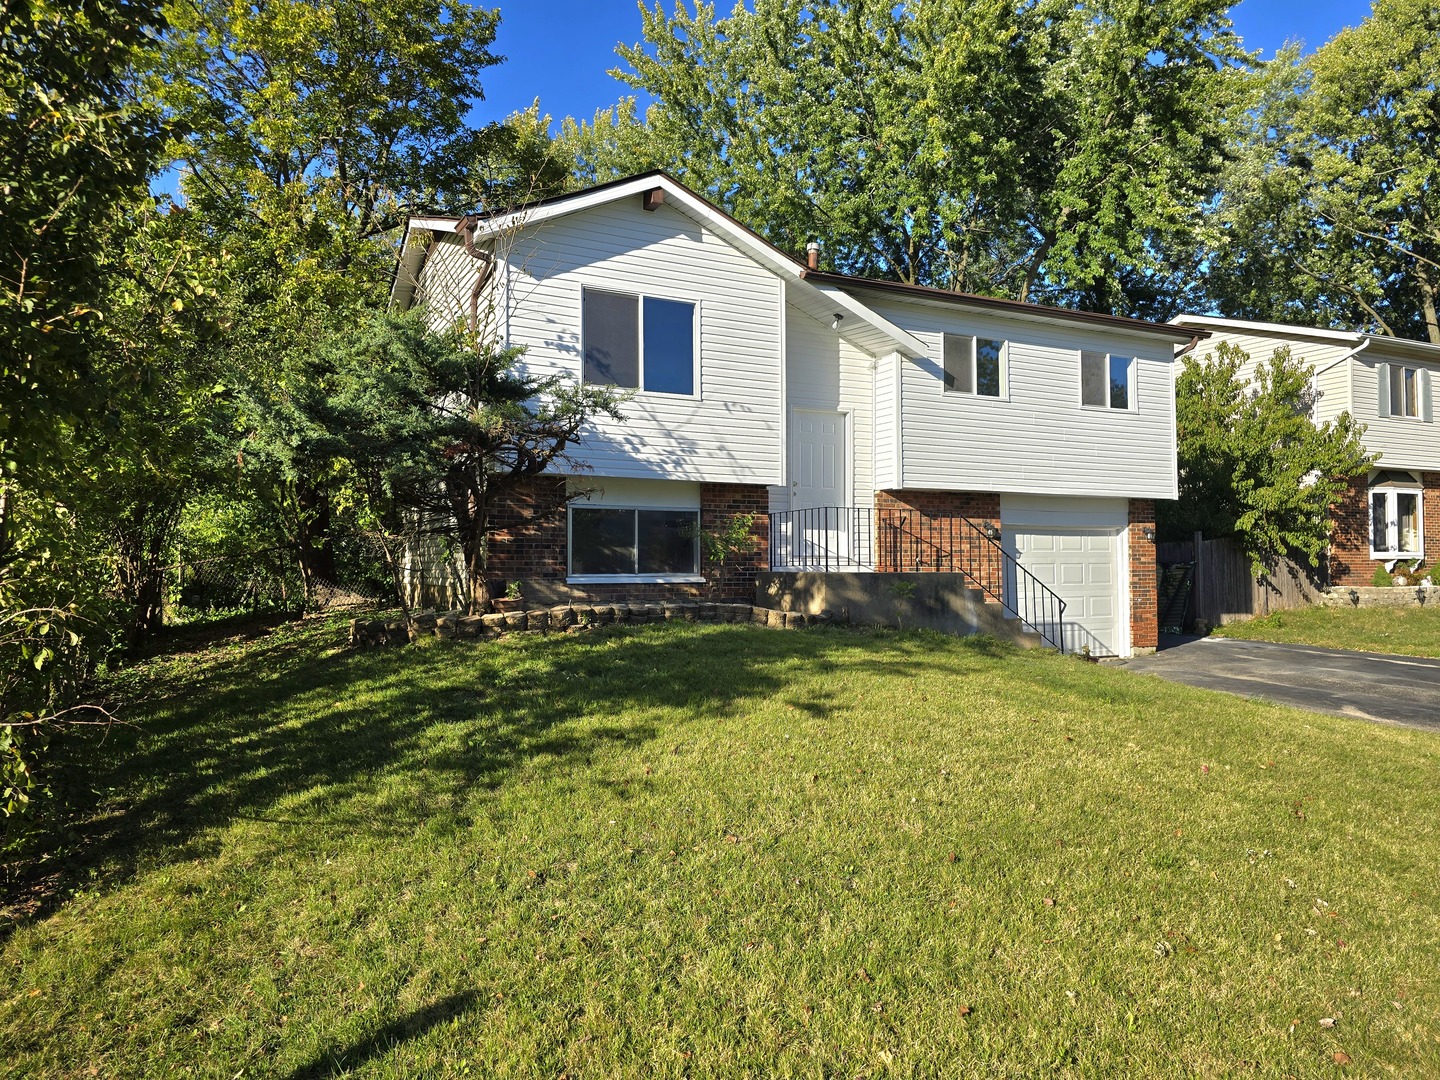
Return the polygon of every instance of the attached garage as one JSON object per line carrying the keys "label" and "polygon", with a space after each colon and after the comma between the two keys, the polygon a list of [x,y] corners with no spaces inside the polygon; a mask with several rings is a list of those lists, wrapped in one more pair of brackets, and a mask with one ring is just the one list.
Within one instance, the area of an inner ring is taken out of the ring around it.
{"label": "attached garage", "polygon": [[1130,656],[1128,557],[1127,545],[1128,505],[1125,500],[1004,496],[1001,505],[1003,543],[1022,568],[1065,601],[1064,634],[1066,651],[1102,656]]}

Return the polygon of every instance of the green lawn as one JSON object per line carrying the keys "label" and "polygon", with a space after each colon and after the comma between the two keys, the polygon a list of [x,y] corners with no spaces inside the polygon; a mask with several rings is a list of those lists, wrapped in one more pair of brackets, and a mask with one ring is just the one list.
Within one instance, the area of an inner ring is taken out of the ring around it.
{"label": "green lawn", "polygon": [[1270,616],[1229,624],[1215,631],[1219,637],[1314,645],[1332,648],[1427,657],[1440,657],[1440,607],[1379,608],[1325,607],[1316,606],[1275,613]]}
{"label": "green lawn", "polygon": [[0,1076],[13,1077],[965,1076],[1440,1076],[1440,738],[1420,732],[1317,715],[1192,690],[1098,664],[929,635],[677,625],[352,654],[330,623],[152,661],[124,679],[138,729],[68,752],[100,763],[88,780],[102,795],[78,825],[54,892],[0,938]]}

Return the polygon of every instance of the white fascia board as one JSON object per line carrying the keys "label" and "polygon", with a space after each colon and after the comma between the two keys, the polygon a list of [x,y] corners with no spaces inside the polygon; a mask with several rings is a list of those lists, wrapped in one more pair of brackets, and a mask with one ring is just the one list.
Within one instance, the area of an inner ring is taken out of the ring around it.
{"label": "white fascia board", "polygon": [[411,242],[416,219],[411,219],[406,225],[397,259],[395,272],[389,296],[389,305],[391,309],[407,310],[412,306],[414,297],[414,286],[423,263],[425,251]]}
{"label": "white fascia board", "polygon": [[797,280],[841,310],[838,313],[853,317],[881,332],[888,340],[887,344],[894,350],[911,359],[918,359],[927,356],[926,346],[919,339],[883,317],[846,291],[833,285],[813,283],[797,276]]}
{"label": "white fascia board", "polygon": [[1231,319],[1211,316],[1181,315],[1169,320],[1172,325],[1222,331],[1228,330],[1237,332],[1347,343],[1357,346],[1365,336],[1356,333],[1265,322]]}
{"label": "white fascia board", "polygon": [[804,307],[802,297],[807,293],[837,307],[841,312],[875,329],[886,339],[886,345],[916,358],[926,355],[922,342],[883,318],[861,302],[833,288],[817,286],[803,278],[803,266],[665,175],[650,175],[590,192],[581,192],[546,205],[516,211],[481,221],[476,233],[477,239],[521,228],[527,228],[594,207],[634,197],[658,188],[666,193],[667,203],[718,235],[786,282],[793,300]]}
{"label": "white fascia board", "polygon": [[455,232],[457,224],[464,219],[457,217],[418,217],[412,216],[407,220],[407,229],[422,229],[437,232]]}
{"label": "white fascia board", "polygon": [[1423,342],[1380,335],[1362,335],[1366,344],[1378,353],[1386,353],[1404,359],[1440,363],[1440,345]]}

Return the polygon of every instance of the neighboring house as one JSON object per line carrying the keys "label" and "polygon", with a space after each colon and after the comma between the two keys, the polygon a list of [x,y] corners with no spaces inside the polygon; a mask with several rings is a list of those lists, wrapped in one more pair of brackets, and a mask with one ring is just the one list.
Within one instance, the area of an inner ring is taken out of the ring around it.
{"label": "neighboring house", "polygon": [[[1376,566],[1440,560],[1440,435],[1434,422],[1433,384],[1440,375],[1440,346],[1383,336],[1200,316],[1179,316],[1174,325],[1211,333],[1207,349],[1225,341],[1245,351],[1251,359],[1241,375],[1253,374],[1255,365],[1269,359],[1277,348],[1288,346],[1292,355],[1311,365],[1317,398],[1313,415],[1317,422],[1331,421],[1346,411],[1365,426],[1364,446],[1379,458],[1369,474],[1353,478],[1348,494],[1335,507],[1328,562],[1331,584],[1348,587],[1372,585]],[[1427,526],[1436,531],[1427,550]]]}
{"label": "neighboring house", "polygon": [[498,515],[491,567],[541,600],[694,597],[705,586],[694,531],[741,512],[756,514],[757,553],[728,578],[730,591],[753,597],[757,577],[768,570],[954,570],[1053,641],[1063,635],[1047,621],[1063,599],[1065,647],[1121,656],[1156,646],[1154,501],[1177,496],[1173,383],[1175,350],[1207,335],[1202,331],[819,272],[778,249],[668,176],[654,172],[488,218],[412,218],[392,298],[399,307],[422,303],[434,324],[472,318],[507,344],[523,346],[529,370],[633,388],[623,422],[597,421],[574,453],[584,470],[542,481]]}

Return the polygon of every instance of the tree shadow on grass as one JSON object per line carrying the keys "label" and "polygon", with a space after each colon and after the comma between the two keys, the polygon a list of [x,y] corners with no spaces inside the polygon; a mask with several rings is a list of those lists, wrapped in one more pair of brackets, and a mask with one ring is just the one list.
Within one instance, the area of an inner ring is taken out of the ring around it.
{"label": "tree shadow on grass", "polygon": [[[326,827],[403,839],[426,825],[444,826],[467,792],[528,780],[547,770],[580,768],[616,747],[641,745],[690,722],[706,722],[786,691],[796,670],[833,667],[840,652],[849,667],[866,636],[846,632],[782,633],[741,626],[664,626],[596,631],[582,637],[523,636],[492,643],[436,642],[426,647],[359,652],[339,650],[340,625],[294,629],[200,653],[190,665],[168,659],[158,682],[135,672],[126,687],[145,702],[128,713],[134,728],[115,729],[102,749],[92,740],[73,740],[58,749],[57,762],[71,774],[73,791],[107,794],[76,801],[70,827],[49,864],[47,890],[0,930],[0,943],[22,922],[43,917],[61,905],[68,884],[113,885],[146,868],[211,856],[221,843],[219,831],[236,820],[264,820],[286,831],[324,821]],[[876,669],[893,675],[923,668],[933,645],[923,638],[893,635],[877,645]],[[831,702],[809,701],[806,712],[828,710]],[[277,851],[287,842],[277,831]]]}
{"label": "tree shadow on grass", "polygon": [[422,1035],[431,1029],[468,1012],[476,1003],[478,996],[473,990],[452,995],[382,1026],[363,1039],[350,1045],[329,1047],[308,1063],[287,1074],[284,1080],[324,1080],[351,1072],[372,1059],[383,1056],[399,1045]]}

